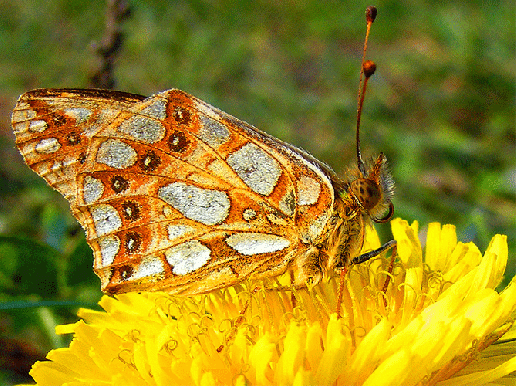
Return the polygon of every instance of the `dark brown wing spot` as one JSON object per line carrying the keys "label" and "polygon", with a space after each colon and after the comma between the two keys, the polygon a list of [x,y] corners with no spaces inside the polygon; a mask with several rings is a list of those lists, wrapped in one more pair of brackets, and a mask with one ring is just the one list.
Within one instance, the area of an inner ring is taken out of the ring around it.
{"label": "dark brown wing spot", "polygon": [[87,157],[85,153],[83,152],[79,154],[78,161],[80,164],[84,164],[86,160]]}
{"label": "dark brown wing spot", "polygon": [[127,201],[122,204],[122,212],[125,219],[129,221],[134,221],[140,218],[140,208],[138,204],[134,202],[128,201]]}
{"label": "dark brown wing spot", "polygon": [[73,146],[79,144],[81,141],[80,135],[77,133],[73,131],[66,136],[66,138],[67,144]]}
{"label": "dark brown wing spot", "polygon": [[171,151],[174,152],[183,152],[187,147],[189,143],[184,133],[179,131],[175,131],[169,136],[168,141],[168,145]]}
{"label": "dark brown wing spot", "polygon": [[133,274],[133,267],[132,267],[128,265],[126,266],[122,266],[118,268],[120,275],[120,276],[122,280],[126,280],[130,278]]}
{"label": "dark brown wing spot", "polygon": [[136,252],[140,249],[142,241],[142,240],[141,236],[136,232],[132,231],[126,233],[125,238],[124,245],[127,253],[131,254]]}
{"label": "dark brown wing spot", "polygon": [[178,106],[174,109],[174,111],[172,115],[174,119],[178,124],[183,125],[188,125],[191,119],[190,116],[190,112],[182,107]]}
{"label": "dark brown wing spot", "polygon": [[120,176],[113,176],[111,180],[111,187],[115,193],[120,193],[125,190],[129,187],[129,183],[128,180]]}
{"label": "dark brown wing spot", "polygon": [[51,113],[50,117],[52,121],[52,125],[55,127],[59,127],[65,125],[67,122],[67,118],[60,114]]}
{"label": "dark brown wing spot", "polygon": [[155,151],[149,150],[139,159],[139,165],[142,170],[146,172],[150,172],[153,171],[160,165],[161,161],[160,157],[156,155]]}

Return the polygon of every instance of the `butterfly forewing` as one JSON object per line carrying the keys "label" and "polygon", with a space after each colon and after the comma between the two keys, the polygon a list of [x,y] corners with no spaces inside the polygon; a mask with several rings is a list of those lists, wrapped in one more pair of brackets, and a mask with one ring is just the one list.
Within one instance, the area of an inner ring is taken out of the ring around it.
{"label": "butterfly forewing", "polygon": [[249,277],[268,277],[284,272],[292,260],[317,241],[331,215],[334,202],[333,175],[330,169],[304,152],[278,140],[231,116],[179,90],[169,90],[147,98],[134,94],[97,90],[42,89],[29,92],[21,96],[12,115],[17,144],[28,165],[69,200],[73,213],[87,232],[87,239],[95,254],[94,268],[101,279],[103,291],[112,293],[146,289],[190,293],[205,292],[230,285]]}

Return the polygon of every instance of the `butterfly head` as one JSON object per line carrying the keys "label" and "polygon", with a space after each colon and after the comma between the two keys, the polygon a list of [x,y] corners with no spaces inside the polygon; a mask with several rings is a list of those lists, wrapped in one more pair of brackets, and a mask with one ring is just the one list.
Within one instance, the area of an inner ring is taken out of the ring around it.
{"label": "butterfly head", "polygon": [[394,193],[394,184],[387,165],[387,160],[384,154],[381,152],[377,159],[369,166],[361,163],[357,171],[354,179],[350,182],[348,191],[363,213],[367,214],[374,222],[387,222],[392,216],[394,211],[394,207],[391,201]]}

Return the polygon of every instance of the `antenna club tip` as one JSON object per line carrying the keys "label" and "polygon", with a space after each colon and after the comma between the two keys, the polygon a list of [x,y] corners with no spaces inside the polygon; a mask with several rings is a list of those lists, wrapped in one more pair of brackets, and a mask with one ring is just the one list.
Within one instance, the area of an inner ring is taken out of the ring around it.
{"label": "antenna club tip", "polygon": [[373,61],[369,60],[368,60],[363,63],[363,70],[364,76],[368,78],[373,75],[376,69],[376,65]]}
{"label": "antenna club tip", "polygon": [[377,15],[377,8],[374,6],[368,6],[366,9],[366,19],[368,23],[373,23]]}

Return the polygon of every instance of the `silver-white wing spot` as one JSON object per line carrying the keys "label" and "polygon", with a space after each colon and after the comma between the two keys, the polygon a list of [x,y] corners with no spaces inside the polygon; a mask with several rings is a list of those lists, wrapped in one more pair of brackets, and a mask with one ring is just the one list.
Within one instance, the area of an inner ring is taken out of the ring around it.
{"label": "silver-white wing spot", "polygon": [[15,122],[24,122],[28,120],[32,119],[36,117],[36,112],[28,107],[30,105],[26,104],[20,104],[18,107],[19,109],[14,110],[12,114],[12,121]]}
{"label": "silver-white wing spot", "polygon": [[168,236],[169,240],[173,240],[183,236],[184,235],[189,232],[193,231],[194,229],[193,227],[185,225],[168,225],[167,230],[168,232]]}
{"label": "silver-white wing spot", "polygon": [[249,221],[253,220],[257,217],[257,213],[254,209],[248,208],[244,210],[242,216],[245,221]]}
{"label": "silver-white wing spot", "polygon": [[321,187],[319,182],[312,178],[307,176],[301,176],[297,181],[298,197],[297,201],[299,205],[311,205],[317,203],[321,191]]}
{"label": "silver-white wing spot", "polygon": [[266,196],[272,193],[282,172],[280,166],[276,160],[259,147],[252,143],[248,143],[227,157],[227,162],[230,166],[244,182],[247,186],[255,192]]}
{"label": "silver-white wing spot", "polygon": [[69,166],[68,165],[64,165],[63,162],[59,161],[54,161],[51,165],[50,169],[51,169],[53,173],[57,173],[61,172],[64,168],[65,166]]}
{"label": "silver-white wing spot", "polygon": [[97,179],[87,175],[84,179],[83,192],[84,190],[84,201],[86,205],[92,204],[98,200],[102,195],[104,191],[104,186],[101,181]]}
{"label": "silver-white wing spot", "polygon": [[46,121],[42,120],[34,120],[30,122],[29,127],[29,131],[34,132],[42,132],[47,129],[47,125]]}
{"label": "silver-white wing spot", "polygon": [[294,214],[296,206],[295,205],[295,201],[294,194],[292,191],[288,191],[282,198],[279,203],[279,207],[281,211],[287,215],[292,217]]}
{"label": "silver-white wing spot", "polygon": [[163,262],[159,258],[155,256],[146,256],[142,261],[138,267],[137,271],[127,280],[133,280],[141,278],[148,277],[155,275],[163,274],[164,272]]}
{"label": "silver-white wing spot", "polygon": [[95,226],[97,236],[101,236],[114,231],[121,227],[122,223],[121,219],[117,211],[113,206],[105,204],[101,204],[93,207],[90,210]]}
{"label": "silver-white wing spot", "polygon": [[194,271],[206,264],[210,257],[211,250],[198,241],[194,240],[183,243],[169,249],[164,253],[169,264],[173,266],[172,272],[177,275],[184,275]]}
{"label": "silver-white wing spot", "polygon": [[211,146],[217,148],[221,145],[228,141],[230,137],[230,133],[228,129],[217,121],[210,118],[206,116],[201,116],[200,120],[201,120],[202,125],[199,131],[199,135],[201,140]]}
{"label": "silver-white wing spot", "polygon": [[165,136],[165,128],[160,122],[148,117],[135,115],[131,117],[123,122],[118,129],[121,132],[129,135],[135,139],[147,143],[154,143],[160,141]]}
{"label": "silver-white wing spot", "polygon": [[35,149],[38,153],[49,154],[53,153],[59,150],[61,146],[57,139],[58,138],[47,138],[42,140],[36,144]]}
{"label": "silver-white wing spot", "polygon": [[112,235],[114,236],[109,236],[102,238],[98,240],[98,244],[100,249],[102,261],[102,265],[100,268],[106,267],[112,264],[120,248],[121,243],[119,237]]}
{"label": "silver-white wing spot", "polygon": [[92,111],[90,109],[84,108],[69,108],[64,110],[64,114],[71,118],[75,119],[77,124],[83,123],[83,122],[87,121],[90,116],[92,115]]}
{"label": "silver-white wing spot", "polygon": [[95,112],[97,115],[95,121],[100,124],[93,125],[89,126],[85,126],[83,129],[84,134],[91,136],[92,135],[99,130],[102,125],[102,122],[113,122],[118,115],[120,115],[120,110],[115,108],[105,108]]}
{"label": "silver-white wing spot", "polygon": [[166,118],[166,100],[160,99],[158,99],[140,111],[135,111],[136,114],[139,114],[148,116],[155,119],[162,120]]}
{"label": "silver-white wing spot", "polygon": [[125,243],[125,248],[129,253],[136,252],[139,247],[140,243],[139,235],[137,233],[135,234],[130,234],[126,236]]}
{"label": "silver-white wing spot", "polygon": [[311,223],[308,229],[308,233],[302,236],[303,242],[310,243],[314,242],[319,236],[324,229],[329,219],[329,213],[323,213],[313,221]]}
{"label": "silver-white wing spot", "polygon": [[228,215],[230,207],[230,202],[229,198],[225,192],[214,190],[204,189],[180,182],[174,182],[163,187],[158,190],[158,196],[166,202],[171,205],[189,219],[200,222],[207,225],[213,225],[223,222]]}
{"label": "silver-white wing spot", "polygon": [[108,139],[100,145],[97,154],[97,162],[102,163],[108,166],[118,169],[124,169],[134,164],[137,160],[137,153],[131,146],[121,141],[112,139]]}
{"label": "silver-white wing spot", "polygon": [[282,237],[276,235],[259,233],[236,233],[226,238],[226,241],[229,246],[244,255],[252,255],[262,253],[268,253],[282,250],[286,248],[290,245],[290,241]]}
{"label": "silver-white wing spot", "polygon": [[28,123],[26,122],[15,122],[13,117],[13,131],[15,135],[18,135],[27,131]]}
{"label": "silver-white wing spot", "polygon": [[[29,128],[33,121],[30,121],[36,117],[36,113],[34,110],[30,109],[28,104],[24,103],[19,103],[16,110],[13,111],[12,116],[12,120],[14,132],[17,135],[26,132]],[[46,127],[46,121],[37,120],[38,123],[44,125],[40,131],[44,131]],[[37,127],[38,124],[34,124],[33,128]]]}

